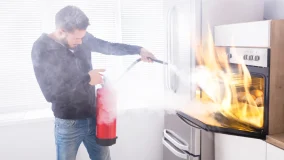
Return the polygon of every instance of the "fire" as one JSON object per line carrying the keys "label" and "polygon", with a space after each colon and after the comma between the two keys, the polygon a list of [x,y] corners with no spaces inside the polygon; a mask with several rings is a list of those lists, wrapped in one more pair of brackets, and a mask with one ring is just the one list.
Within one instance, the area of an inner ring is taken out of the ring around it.
{"label": "fire", "polygon": [[[263,91],[254,89],[255,90],[251,89],[252,85],[252,78],[249,71],[241,57],[238,57],[239,61],[239,64],[237,68],[233,70],[229,65],[228,58],[225,48],[219,47],[215,47],[212,36],[210,36],[205,46],[201,48],[197,49],[197,62],[198,64],[197,69],[200,73],[196,81],[199,85],[202,90],[203,95],[205,92],[207,96],[207,101],[202,100],[201,103],[208,103],[206,102],[214,103],[214,106],[218,106],[214,110],[210,115],[218,113],[227,118],[238,123],[255,128],[263,128],[263,116],[264,112],[263,107]],[[236,57],[237,55],[231,55]],[[260,80],[264,80],[261,77]]]}

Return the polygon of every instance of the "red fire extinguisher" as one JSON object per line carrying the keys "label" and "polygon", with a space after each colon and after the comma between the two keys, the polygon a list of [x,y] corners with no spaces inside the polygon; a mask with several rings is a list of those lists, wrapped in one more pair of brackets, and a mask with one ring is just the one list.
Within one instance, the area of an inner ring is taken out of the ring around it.
{"label": "red fire extinguisher", "polygon": [[116,143],[117,136],[116,135],[116,121],[117,117],[116,108],[117,100],[115,90],[108,83],[107,85],[106,80],[100,89],[99,87],[97,90],[96,104],[97,102],[96,111],[96,138],[97,144],[101,145],[102,146],[110,146]]}
{"label": "red fire extinguisher", "polygon": [[[101,86],[101,88],[98,88],[96,92],[97,92],[96,103],[96,143],[102,146],[110,146],[115,144],[117,139],[116,132],[116,119],[117,121],[116,109],[117,99],[115,91],[108,82],[105,76],[104,77],[103,76],[104,82]],[[137,59],[131,66],[127,68],[127,69],[124,73],[119,79],[118,81],[137,63],[141,61],[141,59]]]}
{"label": "red fire extinguisher", "polygon": [[[96,106],[96,138],[97,144],[101,145],[102,146],[110,146],[116,143],[117,135],[116,136],[116,132],[117,112],[116,114],[117,100],[116,93],[115,91],[108,82],[105,76],[104,79],[104,84],[102,84],[102,87],[97,89]],[[121,77],[120,77],[118,81],[136,64],[142,60],[138,59],[130,65]],[[168,65],[168,63],[155,59],[151,59],[152,61],[163,64]]]}

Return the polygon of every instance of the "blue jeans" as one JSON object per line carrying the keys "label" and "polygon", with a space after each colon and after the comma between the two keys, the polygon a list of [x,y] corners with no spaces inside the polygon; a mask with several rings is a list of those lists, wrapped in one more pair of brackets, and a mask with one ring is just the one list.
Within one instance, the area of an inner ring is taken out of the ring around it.
{"label": "blue jeans", "polygon": [[94,118],[85,119],[81,120],[67,120],[63,119],[55,118],[55,137],[57,157],[57,160],[76,160],[76,158],[77,152],[81,143],[83,142],[85,147],[86,147],[88,153],[91,160],[110,160],[110,152],[108,147],[100,146],[96,143],[96,119]]}

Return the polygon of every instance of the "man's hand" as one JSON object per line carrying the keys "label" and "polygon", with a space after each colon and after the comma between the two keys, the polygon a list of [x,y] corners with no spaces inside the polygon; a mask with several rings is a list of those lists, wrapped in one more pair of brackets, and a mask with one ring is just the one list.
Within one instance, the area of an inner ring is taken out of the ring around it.
{"label": "man's hand", "polygon": [[106,70],[104,69],[96,69],[89,71],[88,75],[89,74],[90,76],[90,80],[89,84],[92,85],[102,84],[103,82],[102,74],[99,72],[103,72]]}
{"label": "man's hand", "polygon": [[142,61],[147,62],[151,62],[153,61],[149,58],[156,59],[156,58],[152,53],[148,51],[144,48],[141,48],[140,54],[141,58]]}

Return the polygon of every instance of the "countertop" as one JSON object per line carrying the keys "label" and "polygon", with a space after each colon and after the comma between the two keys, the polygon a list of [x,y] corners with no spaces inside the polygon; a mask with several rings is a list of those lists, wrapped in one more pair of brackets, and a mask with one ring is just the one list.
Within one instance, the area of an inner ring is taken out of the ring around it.
{"label": "countertop", "polygon": [[280,133],[282,134],[268,135],[266,138],[266,142],[280,148],[284,150],[284,133]]}

